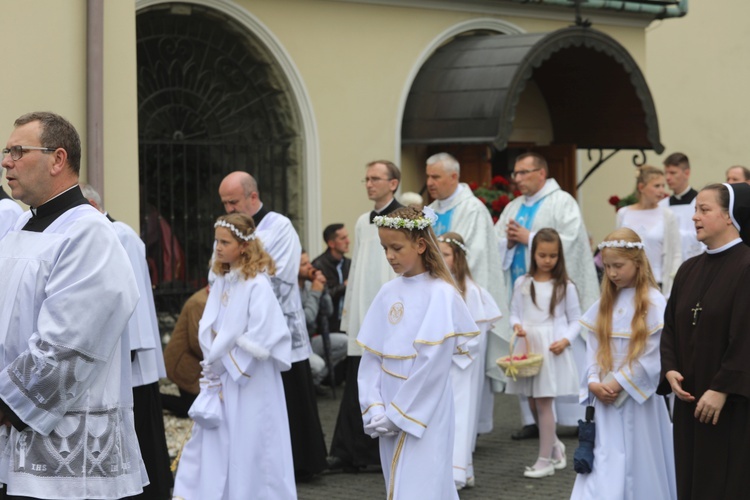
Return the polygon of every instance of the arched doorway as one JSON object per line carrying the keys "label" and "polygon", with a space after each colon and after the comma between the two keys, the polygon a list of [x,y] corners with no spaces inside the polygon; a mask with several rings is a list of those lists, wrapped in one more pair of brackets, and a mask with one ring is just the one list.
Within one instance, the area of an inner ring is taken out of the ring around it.
{"label": "arched doorway", "polygon": [[137,20],[139,163],[142,233],[146,243],[158,309],[178,311],[187,294],[205,284],[213,237],[213,220],[223,212],[217,192],[221,179],[232,170],[246,170],[255,176],[265,205],[290,217],[298,230],[304,227],[305,202],[303,154],[303,135],[300,114],[290,83],[279,63],[261,40],[231,16],[217,9],[192,3],[155,4],[138,11]]}
{"label": "arched doorway", "polygon": [[600,164],[612,155],[602,156],[601,150],[647,150],[662,151],[655,108],[647,83],[637,64],[624,47],[611,37],[590,27],[574,26],[548,33],[503,35],[486,30],[461,33],[435,50],[421,67],[412,84],[404,108],[400,142],[410,148],[422,147],[425,156],[442,149],[455,154],[463,164],[469,165],[467,180],[487,184],[495,174],[507,173],[517,153],[532,150],[546,155],[552,174],[565,189],[574,194],[579,184],[575,171],[576,151],[581,149],[600,150]]}

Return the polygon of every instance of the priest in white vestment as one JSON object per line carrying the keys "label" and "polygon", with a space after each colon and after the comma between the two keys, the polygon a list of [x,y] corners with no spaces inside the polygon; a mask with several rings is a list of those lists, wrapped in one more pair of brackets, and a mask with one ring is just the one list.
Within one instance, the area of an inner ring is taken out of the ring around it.
{"label": "priest in white vestment", "polygon": [[[497,237],[493,230],[492,218],[487,208],[473,193],[467,184],[459,183],[460,173],[460,165],[454,157],[446,153],[437,153],[426,160],[426,183],[430,196],[435,200],[430,206],[437,214],[438,220],[433,228],[437,236],[450,231],[461,235],[468,250],[466,255],[471,273],[478,285],[487,290],[501,309],[509,304],[509,297],[501,267]],[[499,341],[498,333],[508,329],[508,320],[504,317],[498,320],[495,327],[488,332],[488,348],[485,366],[487,378],[482,389],[482,407],[478,429],[479,433],[489,433],[492,429],[493,391],[500,392],[504,385],[504,376],[495,362],[494,352],[491,347]]]}
{"label": "priest in white vestment", "polygon": [[166,439],[159,385],[159,378],[167,378],[149,271],[146,258],[145,244],[134,230],[125,223],[112,219],[105,210],[102,198],[93,187],[85,183],[79,183],[82,193],[93,207],[100,211],[112,224],[133,268],[140,297],[136,308],[127,325],[126,332],[130,345],[131,367],[131,381],[133,389],[135,425],[142,456],[149,476],[149,485],[145,487],[141,497],[155,500],[171,498],[173,479]]}
{"label": "priest in white vestment", "polygon": [[32,207],[0,241],[0,274],[5,278],[0,291],[0,420],[7,425],[0,428],[0,481],[6,485],[8,496],[65,499],[96,498],[114,499],[137,495],[148,481],[139,450],[133,420],[129,342],[123,333],[139,298],[137,284],[127,255],[110,224],[82,195],[78,185],[81,152],[79,136],[72,125],[63,118],[51,113],[30,113],[17,119],[2,160],[13,197]]}
{"label": "priest in white vestment", "polygon": [[270,278],[273,288],[287,322],[292,340],[291,369],[282,374],[287,401],[295,468],[298,479],[308,479],[326,469],[326,448],[318,412],[317,403],[309,362],[311,350],[298,284],[298,277],[301,253],[301,242],[290,220],[281,214],[269,210],[261,201],[256,180],[248,172],[236,171],[227,175],[220,185],[219,193],[227,213],[239,212],[251,217],[256,225],[256,232],[265,249],[276,263],[276,275]]}
{"label": "priest in white vestment", "polygon": [[374,209],[361,215],[355,225],[352,259],[342,313],[341,328],[348,335],[346,382],[330,450],[329,467],[346,471],[355,471],[361,468],[380,464],[378,445],[364,433],[359,404],[359,398],[356,381],[362,354],[362,347],[356,342],[360,327],[371,304],[383,284],[396,277],[386,259],[379,239],[377,226],[373,223],[374,216],[384,216],[403,206],[393,197],[400,183],[400,171],[396,165],[386,159],[369,162],[365,171],[365,183],[368,199],[374,202]]}
{"label": "priest in white vestment", "polygon": [[9,197],[0,186],[0,239],[12,227],[18,218],[23,212],[23,211],[19,204]]}
{"label": "priest in white vestment", "polygon": [[[673,194],[659,202],[659,206],[670,209],[677,219],[679,225],[680,239],[682,254],[682,262],[705,251],[705,245],[697,240],[695,227],[692,217],[695,212],[695,199],[698,192],[690,186],[689,181],[691,170],[688,157],[682,153],[673,153],[666,158],[664,162],[666,182]],[[676,273],[677,269],[672,270],[672,276]]]}
{"label": "priest in white vestment", "polygon": [[[599,296],[599,285],[588,235],[579,206],[570,194],[562,190],[557,182],[550,178],[546,159],[535,153],[526,153],[517,158],[514,168],[513,177],[522,195],[511,201],[506,207],[495,225],[506,284],[511,287],[517,278],[525,274],[529,269],[531,244],[536,231],[546,227],[553,228],[559,233],[563,247],[568,275],[577,287],[582,311],[586,310]],[[582,417],[582,410],[576,401],[556,397],[556,407],[558,422],[564,425],[577,425],[577,420]],[[494,359],[507,354],[507,343],[513,333],[508,329],[500,333],[504,342],[489,345],[488,359]],[[583,366],[585,354],[585,339],[578,337],[571,347],[579,369]],[[522,415],[525,426],[534,425],[533,417],[524,398],[522,402]],[[509,301],[503,303],[509,308]]]}

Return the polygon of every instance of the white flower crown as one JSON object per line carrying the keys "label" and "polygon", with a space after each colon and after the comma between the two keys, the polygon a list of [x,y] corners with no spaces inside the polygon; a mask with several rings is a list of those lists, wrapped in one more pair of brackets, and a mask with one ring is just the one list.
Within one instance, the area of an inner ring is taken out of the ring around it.
{"label": "white flower crown", "polygon": [[464,254],[468,254],[468,250],[466,246],[464,244],[457,240],[449,238],[438,237],[438,241],[441,242],[454,245],[458,247],[462,250]]}
{"label": "white flower crown", "polygon": [[244,235],[237,227],[230,223],[224,220],[218,220],[214,225],[215,228],[219,227],[223,227],[228,229],[238,238],[247,242],[256,239],[255,232],[248,235]]}
{"label": "white flower crown", "polygon": [[604,241],[599,244],[598,247],[599,250],[603,250],[605,248],[612,248],[643,249],[645,245],[641,242],[631,242],[623,240],[613,240],[611,241]]}
{"label": "white flower crown", "polygon": [[437,219],[435,212],[430,208],[425,206],[422,211],[423,216],[416,219],[407,219],[399,217],[378,216],[374,217],[373,221],[376,226],[394,229],[422,230],[428,227],[433,226]]}

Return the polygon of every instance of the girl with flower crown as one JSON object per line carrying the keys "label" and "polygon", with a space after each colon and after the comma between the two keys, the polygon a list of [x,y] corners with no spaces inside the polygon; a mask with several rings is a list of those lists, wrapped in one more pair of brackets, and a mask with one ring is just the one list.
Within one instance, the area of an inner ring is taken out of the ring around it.
{"label": "girl with flower crown", "polygon": [[199,395],[188,413],[195,421],[191,438],[184,447],[175,480],[174,496],[185,500],[200,499],[296,499],[296,489],[285,398],[280,372],[289,370],[291,365],[291,336],[268,276],[275,274],[275,264],[256,237],[253,220],[243,214],[236,213],[219,217],[215,225],[215,250],[212,271],[216,274],[199,327],[199,342],[204,356]]}
{"label": "girl with flower crown", "polygon": [[621,228],[608,235],[600,245],[605,271],[601,297],[582,317],[581,324],[591,332],[587,338],[587,367],[581,378],[580,402],[594,406],[596,429],[592,472],[577,475],[571,499],[646,499],[676,499],[675,468],[671,425],[666,405],[655,393],[660,377],[660,344],[666,301],[656,286],[641,239],[631,229]]}
{"label": "girl with flower crown", "polygon": [[[534,465],[525,469],[524,476],[532,478],[540,478],[553,475],[556,470],[564,469],[567,465],[565,445],[557,438],[553,405],[557,397],[577,395],[578,389],[578,372],[571,347],[579,334],[580,309],[576,287],[568,278],[560,235],[553,228],[541,228],[532,239],[530,267],[528,273],[517,278],[512,296],[510,323],[516,336],[524,341],[529,352],[541,354],[544,359],[539,373],[533,377],[514,379],[509,377],[506,392],[527,396],[539,429],[539,446],[538,457]],[[519,349],[515,349],[514,356],[522,355]]]}
{"label": "girl with flower crown", "polygon": [[450,373],[453,355],[460,355],[469,340],[480,333],[458,291],[442,257],[432,227],[435,217],[429,207],[422,212],[410,207],[403,207],[384,217],[375,217],[374,222],[378,227],[379,237],[389,263],[399,276],[383,286],[369,308],[356,340],[364,348],[358,374],[358,388],[365,432],[373,438],[379,438],[380,454],[388,499],[405,500],[424,498],[435,500],[458,498],[452,472],[452,456],[455,422]]}
{"label": "girl with flower crown", "polygon": [[472,455],[475,444],[485,379],[485,358],[488,332],[502,315],[496,303],[486,290],[478,286],[473,280],[467,261],[467,248],[462,237],[458,233],[449,232],[438,237],[438,244],[446,264],[451,271],[456,284],[472,315],[480,330],[480,334],[465,344],[458,355],[454,355],[451,367],[451,377],[456,417],[454,445],[453,450],[453,477],[458,490],[466,486],[473,487],[475,483]]}

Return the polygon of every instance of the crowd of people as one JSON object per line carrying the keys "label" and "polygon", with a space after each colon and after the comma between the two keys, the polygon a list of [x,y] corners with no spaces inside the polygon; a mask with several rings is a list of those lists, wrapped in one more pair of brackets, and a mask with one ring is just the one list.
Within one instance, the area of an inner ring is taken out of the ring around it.
{"label": "crowd of people", "polygon": [[[575,425],[592,406],[597,427],[589,469],[579,469],[570,498],[742,498],[744,471],[750,463],[750,342],[744,328],[750,323],[750,170],[730,166],[725,183],[692,189],[688,156],[676,152],[665,159],[664,168],[639,166],[635,186],[638,202],[618,209],[615,230],[597,245],[595,260],[578,203],[551,178],[546,160],[535,152],[519,155],[510,174],[520,194],[508,204],[496,223],[460,176],[460,162],[445,152],[427,158],[425,172],[429,206],[415,192],[396,199],[402,174],[393,162],[378,159],[364,166],[364,184],[373,208],[355,222],[352,255],[347,227],[337,222],[324,229],[325,253],[311,260],[288,218],[263,206],[255,178],[239,170],[224,177],[218,193],[227,214],[216,219],[209,285],[188,299],[162,356],[144,244],[132,229],[110,217],[93,187],[79,183],[81,144],[75,128],[58,114],[32,113],[17,118],[1,158],[13,199],[0,189],[0,269],[6,285],[0,288],[0,468],[1,498],[73,498],[294,499],[298,483],[330,470],[382,469],[388,498],[456,499],[460,490],[476,486],[472,457],[478,435],[492,432],[495,392],[518,394],[522,422],[513,439],[539,437],[538,457],[518,474],[540,480],[570,465],[572,454],[557,437],[556,424]],[[164,433],[162,407],[196,423],[171,475]],[[315,397],[345,380],[330,450],[326,449]],[[167,376],[179,386],[179,396],[161,397],[158,380]],[[536,371],[520,373],[511,362],[528,358],[535,355]],[[510,356],[511,368],[501,369],[496,359]],[[32,208],[23,213],[13,198]]]}

